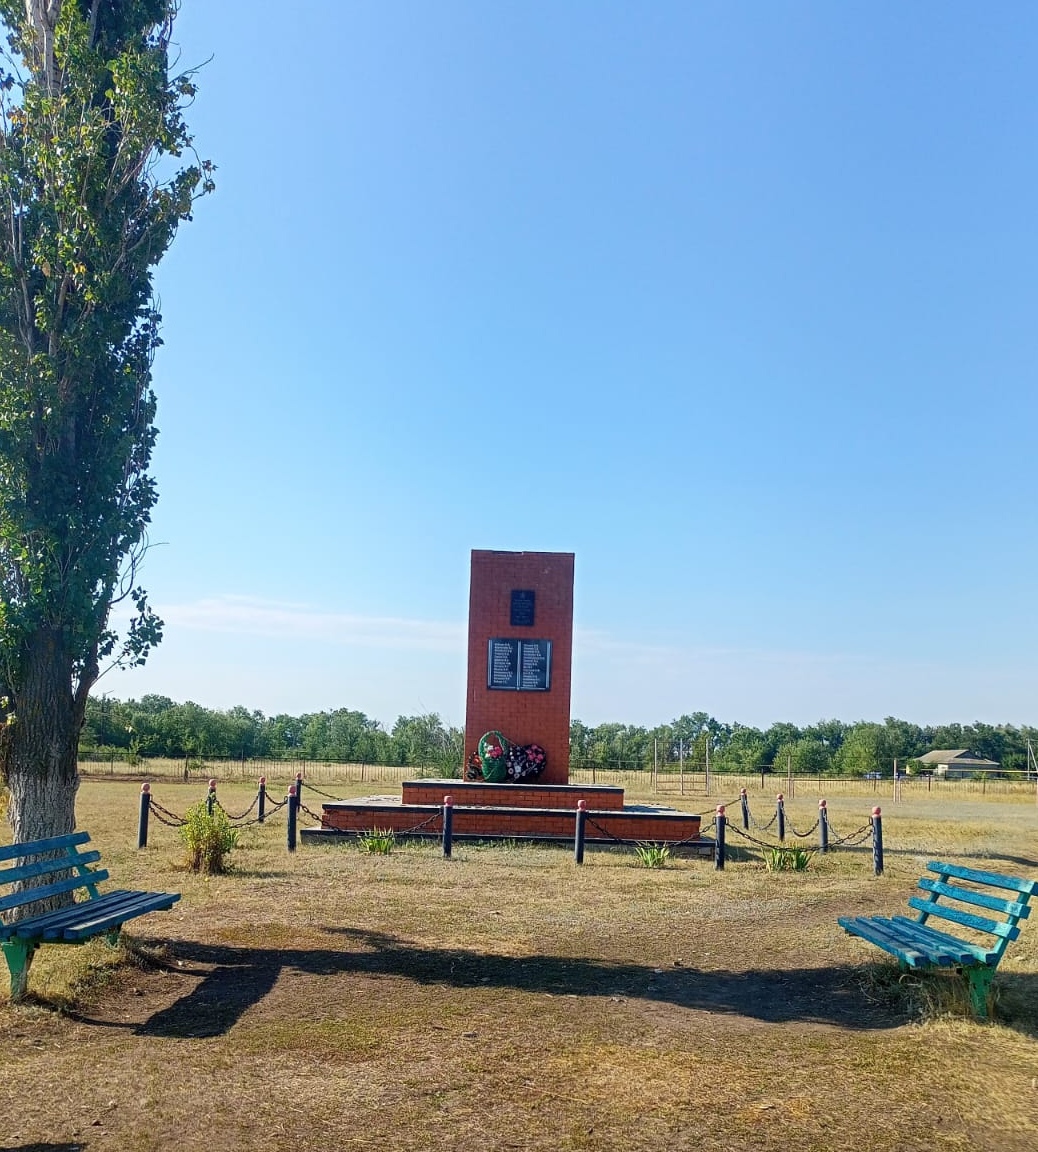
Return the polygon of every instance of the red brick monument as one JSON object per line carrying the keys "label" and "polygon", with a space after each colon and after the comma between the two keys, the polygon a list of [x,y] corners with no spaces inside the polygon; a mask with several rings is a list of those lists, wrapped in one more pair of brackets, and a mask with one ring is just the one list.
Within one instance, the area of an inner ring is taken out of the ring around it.
{"label": "red brick monument", "polygon": [[[466,763],[457,767],[464,778],[404,780],[400,802],[383,796],[323,804],[321,828],[302,830],[303,840],[389,828],[401,836],[428,837],[442,835],[445,797],[451,796],[453,837],[472,840],[513,839],[572,842],[577,805],[583,801],[588,810],[586,836],[588,843],[655,841],[701,848],[710,841],[699,841],[700,816],[657,805],[624,806],[624,789],[603,784],[569,784],[569,749],[574,568],[573,553],[473,551],[471,556],[465,742]],[[495,745],[503,751],[497,760],[491,755]]]}
{"label": "red brick monument", "polygon": [[546,768],[536,779],[539,784],[568,784],[574,569],[573,553],[473,551],[471,557],[465,743],[467,757],[476,751],[481,737],[490,730],[499,730],[511,743],[540,745],[547,753]]}

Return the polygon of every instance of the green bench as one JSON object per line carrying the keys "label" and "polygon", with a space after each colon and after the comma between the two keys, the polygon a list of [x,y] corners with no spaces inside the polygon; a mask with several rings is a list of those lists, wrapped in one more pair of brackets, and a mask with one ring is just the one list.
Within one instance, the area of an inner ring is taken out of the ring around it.
{"label": "green bench", "polygon": [[[89,832],[78,833],[0,847],[0,890],[29,880],[33,885],[0,896],[0,945],[10,971],[12,1002],[25,994],[29,968],[37,948],[44,943],[80,944],[103,934],[113,946],[117,943],[123,923],[156,910],[169,910],[181,894],[121,890],[100,894],[96,885],[109,878],[106,870],[90,867],[101,859],[97,850],[79,851],[90,839]],[[44,899],[79,892],[77,902],[32,916],[31,906]],[[11,914],[19,909],[30,909],[24,919],[13,920]],[[6,861],[14,861],[13,865],[3,866]]]}
{"label": "green bench", "polygon": [[[984,1019],[988,1015],[990,989],[994,974],[1009,942],[1019,936],[1018,922],[1030,915],[1029,899],[1038,891],[1037,881],[931,861],[926,866],[937,878],[922,877],[917,884],[926,896],[912,896],[907,903],[919,914],[913,919],[905,916],[883,917],[840,917],[837,922],[847,931],[896,956],[902,969],[922,970],[946,967],[960,970],[968,978],[971,1007],[976,1016]],[[935,916],[967,930],[962,936],[930,926],[926,921]],[[998,915],[980,915],[975,909]]]}

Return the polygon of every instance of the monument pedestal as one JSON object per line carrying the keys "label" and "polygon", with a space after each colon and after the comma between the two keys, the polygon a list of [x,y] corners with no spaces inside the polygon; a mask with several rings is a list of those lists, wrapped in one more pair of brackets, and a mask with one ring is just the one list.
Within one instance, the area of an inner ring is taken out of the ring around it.
{"label": "monument pedestal", "polygon": [[523,840],[543,842],[572,843],[575,833],[575,814],[579,800],[586,800],[589,811],[585,837],[587,843],[606,845],[618,842],[647,841],[682,845],[692,851],[712,852],[713,840],[699,840],[702,817],[660,805],[624,805],[622,788],[598,785],[495,784],[444,779],[403,781],[401,798],[381,797],[323,803],[322,827],[302,830],[303,839],[316,840],[388,828],[400,836],[434,840],[442,836],[442,806],[445,795],[453,796],[453,837],[458,840]]}

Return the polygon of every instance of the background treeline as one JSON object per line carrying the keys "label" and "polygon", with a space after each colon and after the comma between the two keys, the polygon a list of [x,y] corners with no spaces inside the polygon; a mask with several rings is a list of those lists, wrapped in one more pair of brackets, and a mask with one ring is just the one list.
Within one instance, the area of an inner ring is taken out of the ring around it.
{"label": "background treeline", "polygon": [[[862,775],[868,772],[890,772],[895,758],[900,764],[934,749],[967,748],[1011,771],[1027,771],[1029,761],[1028,744],[1038,749],[1038,728],[986,724],[923,726],[889,717],[883,723],[825,720],[803,728],[779,722],[766,729],[720,722],[701,711],[653,728],[611,723],[591,727],[575,719],[571,726],[571,761],[577,767],[668,770],[682,765],[690,771],[703,771],[708,759],[712,772],[792,771],[796,775]],[[446,771],[460,768],[467,755],[462,729],[445,726],[437,714],[399,717],[390,730],[359,711],[344,709],[293,716],[269,716],[240,706],[222,712],[152,694],[137,700],[121,701],[106,697],[89,700],[80,745],[81,754],[206,759],[338,760],[357,763],[433,767]]]}

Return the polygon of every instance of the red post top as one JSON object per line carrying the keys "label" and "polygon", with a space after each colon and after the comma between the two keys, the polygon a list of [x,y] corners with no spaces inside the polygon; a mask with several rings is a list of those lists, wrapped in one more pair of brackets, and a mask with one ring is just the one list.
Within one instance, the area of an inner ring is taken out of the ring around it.
{"label": "red post top", "polygon": [[454,800],[453,796],[448,794],[444,796],[443,801],[443,805],[446,807],[452,807],[454,804]]}
{"label": "red post top", "polygon": [[150,783],[143,783],[141,787],[142,793],[150,793]]}

